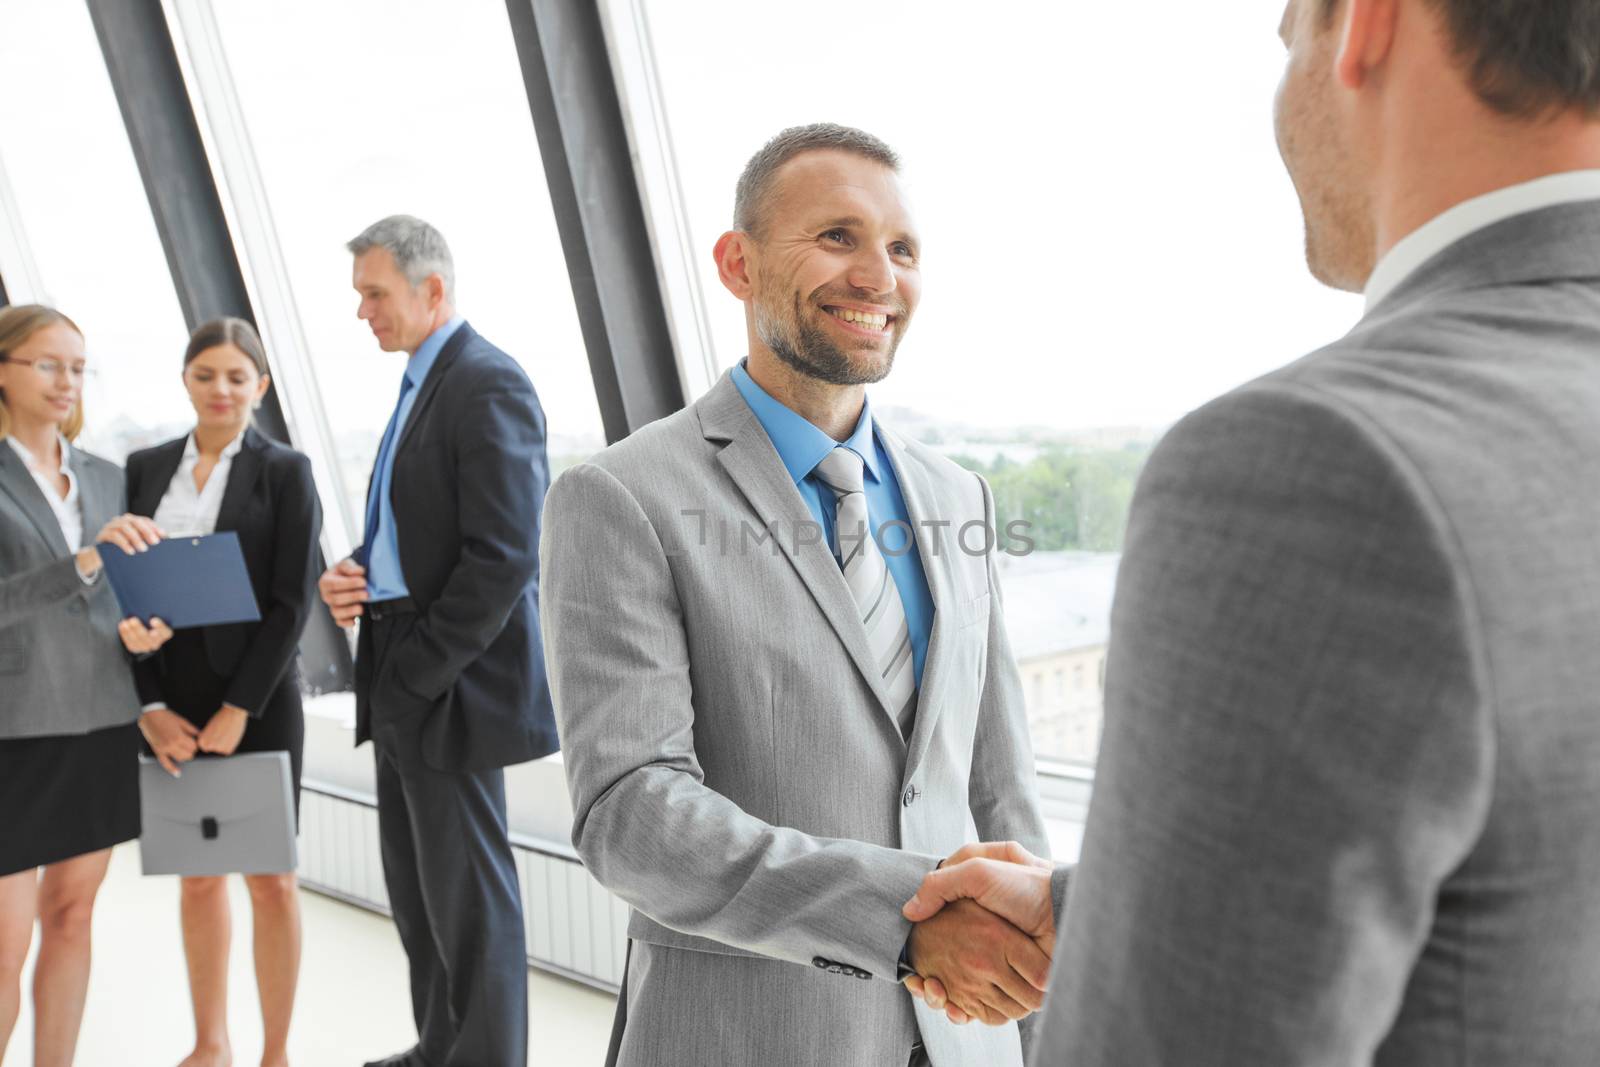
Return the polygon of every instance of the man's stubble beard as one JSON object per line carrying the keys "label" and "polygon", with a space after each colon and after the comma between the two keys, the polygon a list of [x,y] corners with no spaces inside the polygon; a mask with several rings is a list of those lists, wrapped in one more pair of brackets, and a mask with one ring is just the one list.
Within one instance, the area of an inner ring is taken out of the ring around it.
{"label": "man's stubble beard", "polygon": [[1365,285],[1374,269],[1375,239],[1366,199],[1343,167],[1331,166],[1308,179],[1313,183],[1300,196],[1305,222],[1305,257],[1310,272],[1317,281],[1336,290],[1358,293]]}
{"label": "man's stubble beard", "polygon": [[796,294],[787,323],[781,314],[774,313],[763,300],[755,302],[755,321],[757,337],[785,364],[800,374],[828,384],[843,386],[873,384],[884,379],[892,368],[900,337],[894,337],[881,366],[860,367],[816,326],[803,321],[801,298]]}
{"label": "man's stubble beard", "polygon": [[1362,289],[1373,270],[1375,245],[1370,198],[1346,149],[1340,144],[1328,79],[1314,78],[1289,99],[1279,134],[1281,154],[1296,190],[1304,219],[1306,264],[1315,279],[1331,288],[1354,292]]}

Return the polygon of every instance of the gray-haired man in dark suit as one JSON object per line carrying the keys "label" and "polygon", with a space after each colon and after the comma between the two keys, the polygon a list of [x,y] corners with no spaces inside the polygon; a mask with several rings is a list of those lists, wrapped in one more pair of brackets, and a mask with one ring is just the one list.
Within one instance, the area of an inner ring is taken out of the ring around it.
{"label": "gray-haired man in dark suit", "polygon": [[[1104,744],[1082,857],[1063,919],[1036,1064],[1265,1067],[1304,1065],[1593,1065],[1600,1045],[1600,299],[1600,5],[1593,0],[1291,0],[1281,26],[1290,59],[1278,102],[1279,141],[1305,209],[1311,270],[1328,285],[1366,293],[1367,314],[1348,336],[1199,410],[1173,429],[1149,464],[1136,495],[1114,613]],[[909,911],[918,918],[945,899],[972,895],[1049,940],[1056,937],[1048,871],[985,860],[932,876]]]}
{"label": "gray-haired man in dark suit", "polygon": [[375,223],[349,243],[359,312],[383,350],[408,354],[397,403],[382,440],[370,479],[363,544],[325,573],[319,586],[338,624],[359,626],[356,662],[356,742],[373,741],[382,857],[390,904],[408,958],[418,1045],[370,1067],[461,1067],[527,1061],[527,971],[520,889],[508,832],[504,767],[550,755],[558,746],[537,619],[539,521],[548,475],[543,410],[524,371],[455,312],[453,259],[441,233],[420,218],[393,215]]}

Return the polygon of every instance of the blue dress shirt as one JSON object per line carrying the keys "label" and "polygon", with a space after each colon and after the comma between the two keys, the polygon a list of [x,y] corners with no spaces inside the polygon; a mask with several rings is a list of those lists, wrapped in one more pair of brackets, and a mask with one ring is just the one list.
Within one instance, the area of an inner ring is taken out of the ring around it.
{"label": "blue dress shirt", "polygon": [[367,580],[370,599],[374,601],[393,599],[410,595],[400,565],[395,517],[390,497],[393,474],[394,454],[417,396],[443,347],[466,320],[457,315],[430,334],[410,358],[404,377],[410,385],[401,398],[386,430],[373,474],[374,484],[369,491],[368,511],[370,526],[372,508],[377,507],[377,533],[370,544],[365,545]]}
{"label": "blue dress shirt", "polygon": [[[848,440],[839,442],[770,395],[750,377],[742,360],[731,372],[734,383],[763,426],[812,515],[825,532],[829,547],[837,554],[835,529],[837,498],[812,475],[816,465],[840,444],[856,453],[864,460],[864,487],[870,526],[901,598],[912,644],[916,682],[920,687],[935,609],[918,549],[907,532],[911,521],[898,480],[865,401],[856,428]],[[882,528],[896,519],[908,526]]]}

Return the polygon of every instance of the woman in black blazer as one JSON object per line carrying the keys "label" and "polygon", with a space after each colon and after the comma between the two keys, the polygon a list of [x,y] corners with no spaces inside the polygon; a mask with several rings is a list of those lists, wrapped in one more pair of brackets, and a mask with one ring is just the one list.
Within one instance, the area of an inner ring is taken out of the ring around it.
{"label": "woman in black blazer", "polygon": [[[135,676],[144,712],[140,725],[150,749],[169,771],[196,755],[225,756],[238,752],[286,751],[290,758],[298,807],[304,728],[296,655],[314,594],[321,512],[307,457],[256,432],[250,418],[269,386],[264,346],[250,323],[229,317],[198,327],[186,350],[183,377],[199,420],[192,434],[130,455],[126,468],[131,512],[152,518],[168,537],[236,532],[262,616],[259,622],[180,630],[157,655],[136,664]],[[224,877],[185,877],[181,889],[182,927],[196,1021],[196,1046],[186,1067],[226,1063],[230,1057],[226,1024],[226,989],[231,921]],[[300,922],[296,877],[290,872],[246,876],[254,913],[255,964],[265,1030],[262,1065],[284,1064],[300,956]]]}

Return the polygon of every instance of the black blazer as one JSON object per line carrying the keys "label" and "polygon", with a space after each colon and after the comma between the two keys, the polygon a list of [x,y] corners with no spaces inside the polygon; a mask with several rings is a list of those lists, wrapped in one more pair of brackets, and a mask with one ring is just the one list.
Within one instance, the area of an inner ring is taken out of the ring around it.
{"label": "black blazer", "polygon": [[[390,493],[402,574],[417,612],[414,628],[386,653],[382,672],[375,671],[370,629],[363,619],[356,663],[357,743],[370,739],[374,704],[382,708],[383,722],[419,731],[422,757],[432,766],[448,770],[490,769],[527,761],[555,752],[559,747],[538,622],[538,552],[540,515],[549,480],[544,416],[531,382],[518,364],[464,323],[444,346],[420,389],[396,447]],[[364,545],[352,554],[364,563]]]}
{"label": "black blazer", "polygon": [[[262,617],[259,622],[204,627],[205,644],[213,671],[231,679],[224,700],[259,718],[280,684],[298,685],[293,665],[315,596],[321,516],[320,507],[308,457],[247,428],[240,452],[233,459],[215,529],[236,532]],[[135,515],[153,516],[180,465],[189,435],[185,436],[129,455],[126,466],[129,507]],[[165,700],[161,690],[165,651],[136,663],[135,672],[141,703]]]}

